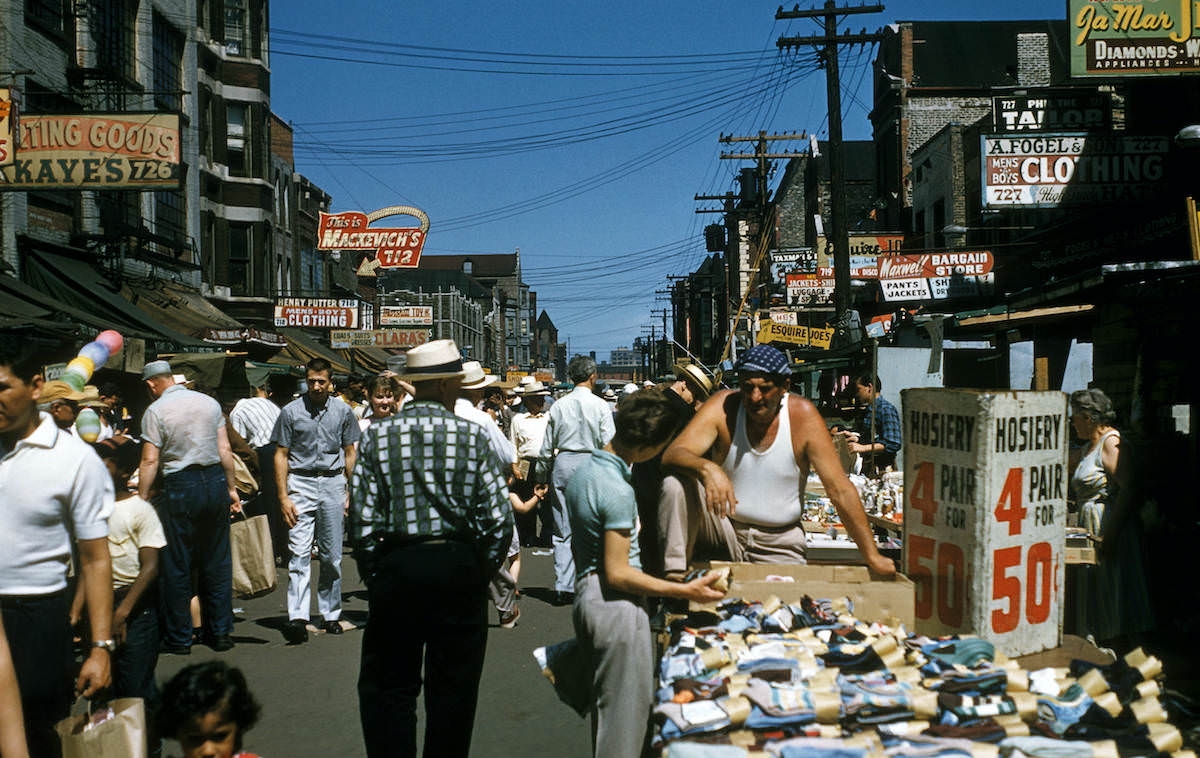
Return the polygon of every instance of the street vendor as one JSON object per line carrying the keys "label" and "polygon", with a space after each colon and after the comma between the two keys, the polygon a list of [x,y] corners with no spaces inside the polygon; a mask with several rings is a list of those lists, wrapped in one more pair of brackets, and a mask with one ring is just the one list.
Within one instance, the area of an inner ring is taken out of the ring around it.
{"label": "street vendor", "polygon": [[802,523],[804,491],[810,469],[816,470],[851,539],[856,543],[869,569],[882,576],[896,573],[893,562],[879,554],[858,494],[844,472],[821,415],[809,401],[786,391],[790,370],[785,354],[767,345],[756,345],[744,353],[736,365],[740,388],[716,392],[663,454],[663,467],[673,474],[664,478],[658,513],[660,539],[665,572],[670,578],[684,575],[698,545],[735,561],[766,563],[806,563],[806,541]]}

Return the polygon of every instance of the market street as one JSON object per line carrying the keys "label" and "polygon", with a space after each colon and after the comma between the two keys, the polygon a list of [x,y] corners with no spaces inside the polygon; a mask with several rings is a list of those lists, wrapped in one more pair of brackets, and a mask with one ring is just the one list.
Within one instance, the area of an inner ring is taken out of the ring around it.
{"label": "market street", "polygon": [[[216,657],[243,670],[264,711],[260,722],[248,735],[246,747],[263,756],[337,756],[347,758],[366,755],[359,722],[357,688],[362,631],[352,631],[335,638],[323,633],[311,634],[307,645],[286,646],[280,629],[285,617],[286,571],[280,569],[278,589],[264,597],[234,603],[240,608],[233,636],[238,646],[226,653],[214,653],[203,645],[195,645],[190,656],[161,655],[156,672],[161,683],[186,666]],[[527,549],[523,551],[521,615],[519,624],[511,630],[497,628],[493,611],[472,747],[472,756],[584,756],[590,754],[588,724],[557,699],[549,682],[542,676],[531,654],[535,647],[573,637],[570,606],[555,607],[546,602],[553,579],[552,557],[534,555]],[[345,619],[358,624],[365,622],[367,603],[350,555],[343,560]],[[419,609],[414,609],[414,623],[420,620]]]}

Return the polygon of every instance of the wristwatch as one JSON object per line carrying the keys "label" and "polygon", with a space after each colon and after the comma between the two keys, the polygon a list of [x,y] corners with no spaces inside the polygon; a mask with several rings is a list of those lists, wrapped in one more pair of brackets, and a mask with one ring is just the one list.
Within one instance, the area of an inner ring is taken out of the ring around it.
{"label": "wristwatch", "polygon": [[91,643],[91,647],[103,649],[111,653],[115,651],[116,647],[116,642],[110,638],[105,640],[96,640]]}

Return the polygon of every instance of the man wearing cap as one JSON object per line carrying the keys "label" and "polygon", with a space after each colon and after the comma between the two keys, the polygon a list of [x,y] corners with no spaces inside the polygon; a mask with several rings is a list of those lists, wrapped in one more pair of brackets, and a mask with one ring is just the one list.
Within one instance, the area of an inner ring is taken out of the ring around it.
{"label": "man wearing cap", "polygon": [[113,483],[101,461],[86,443],[62,431],[37,405],[46,385],[41,376],[42,357],[27,343],[0,337],[0,489],[4,494],[0,528],[5,543],[0,552],[0,607],[21,700],[29,753],[34,758],[59,755],[59,740],[53,729],[55,722],[69,715],[72,701],[73,662],[66,590],[73,549],[78,549],[78,566],[89,610],[91,647],[74,687],[89,697],[110,684],[112,592],[107,534],[114,501]]}
{"label": "man wearing cap", "polygon": [[356,444],[360,437],[360,426],[351,406],[332,397],[331,367],[328,361],[315,357],[306,367],[307,392],[281,408],[272,436],[275,445],[274,468],[281,510],[288,532],[290,556],[287,601],[289,621],[283,633],[290,644],[307,642],[311,602],[311,555],[315,537],[320,565],[317,600],[325,632],[337,635],[345,630],[341,622],[342,593],[341,566],[343,539],[343,517],[348,507],[348,483],[355,464]]}
{"label": "man wearing cap", "polygon": [[688,420],[695,414],[712,393],[712,381],[705,373],[703,369],[692,363],[678,365],[676,371],[676,380],[664,390],[670,400],[677,401],[692,412],[685,414]]}
{"label": "man wearing cap", "polygon": [[[154,399],[142,417],[142,457],[139,469],[138,496],[156,505],[168,542],[160,558],[159,597],[163,628],[163,653],[189,654],[193,630],[190,606],[193,562],[198,563],[199,591],[207,643],[216,651],[232,648],[232,565],[229,536],[229,513],[242,511],[236,487],[233,455],[222,411],[216,399],[176,383],[169,362],[160,359],[146,364],[141,375]],[[150,499],[161,469],[162,493],[154,502]]]}
{"label": "man wearing cap", "polygon": [[477,424],[484,428],[494,452],[502,467],[500,474],[506,478],[517,459],[516,451],[513,445],[503,433],[495,419],[484,410],[479,409],[478,403],[482,400],[485,388],[494,384],[498,379],[494,374],[485,374],[479,361],[471,361],[463,364],[464,375],[460,389],[460,394],[454,405],[454,412],[459,417]]}
{"label": "man wearing cap", "polygon": [[75,390],[69,385],[61,381],[50,381],[43,384],[43,391],[37,406],[38,411],[47,413],[58,428],[75,437],[79,436],[74,427],[78,414],[80,401],[84,400],[86,393]]}
{"label": "man wearing cap", "polygon": [[551,471],[554,523],[553,545],[555,562],[555,602],[564,605],[574,601],[575,569],[571,543],[571,528],[565,497],[565,488],[576,468],[590,458],[592,451],[603,448],[613,438],[615,431],[613,415],[605,401],[593,393],[598,376],[596,362],[588,356],[576,355],[568,365],[568,376],[576,387],[551,407],[539,459],[544,462],[553,461]]}
{"label": "man wearing cap", "polygon": [[[538,459],[544,439],[548,422],[548,415],[545,410],[545,401],[550,392],[541,381],[536,381],[526,386],[523,395],[527,411],[514,416],[510,428],[510,439],[515,449],[518,460],[518,480],[513,489],[524,501],[532,497],[535,483],[545,483],[544,472],[539,472]],[[537,524],[539,513],[532,511],[527,514],[516,516],[522,544],[531,545],[536,541]],[[553,515],[545,508],[539,508],[545,545],[549,546]]]}
{"label": "man wearing cap", "polygon": [[871,570],[884,576],[896,573],[892,561],[879,554],[857,492],[844,473],[823,419],[809,401],[786,391],[791,371],[784,353],[767,345],[754,345],[736,364],[740,389],[715,393],[663,454],[663,467],[679,475],[664,478],[659,510],[659,528],[666,575],[674,577],[685,574],[697,542],[719,550],[733,560],[766,563],[805,562],[806,544],[802,523],[804,490],[810,468],[817,472],[846,529]]}
{"label": "man wearing cap", "polygon": [[425,754],[460,757],[468,755],[486,644],[488,583],[508,553],[514,523],[501,468],[484,428],[453,413],[464,373],[461,355],[452,340],[435,340],[410,350],[402,378],[415,386],[414,399],[389,420],[369,426],[361,442],[351,489],[350,536],[360,571],[368,585],[370,613],[364,638],[358,687],[362,725],[368,757],[416,755],[416,699],[422,688],[422,663],[425,671]]}

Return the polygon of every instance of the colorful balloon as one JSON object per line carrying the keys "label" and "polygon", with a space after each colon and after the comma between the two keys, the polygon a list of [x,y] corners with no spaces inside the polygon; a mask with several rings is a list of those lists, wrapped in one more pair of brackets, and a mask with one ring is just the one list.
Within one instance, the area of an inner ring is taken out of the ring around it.
{"label": "colorful balloon", "polygon": [[74,373],[82,375],[85,380],[90,379],[95,367],[95,365],[91,359],[83,356],[77,356],[68,363],[66,370],[67,373]]}
{"label": "colorful balloon", "polygon": [[79,411],[75,424],[75,428],[80,438],[89,443],[96,441],[101,431],[101,425],[99,416],[91,407],[85,407]]}
{"label": "colorful balloon", "polygon": [[78,392],[82,392],[86,384],[87,380],[81,374],[69,371],[61,375],[59,380],[68,385],[74,390]]}
{"label": "colorful balloon", "polygon": [[123,345],[123,337],[117,332],[113,330],[106,330],[97,335],[95,341],[100,343],[106,346],[112,355],[120,351]]}
{"label": "colorful balloon", "polygon": [[95,368],[99,368],[103,366],[109,358],[110,352],[109,348],[105,345],[99,342],[94,341],[83,346],[77,354],[81,357],[85,357],[91,360]]}

